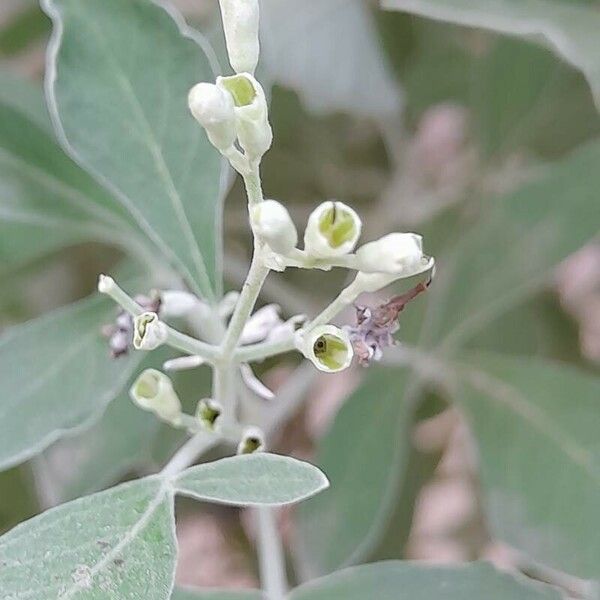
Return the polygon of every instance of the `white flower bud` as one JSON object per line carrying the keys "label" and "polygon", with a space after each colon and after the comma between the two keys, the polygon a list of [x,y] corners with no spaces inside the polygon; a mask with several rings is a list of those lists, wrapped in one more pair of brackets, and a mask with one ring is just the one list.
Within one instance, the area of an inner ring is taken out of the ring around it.
{"label": "white flower bud", "polygon": [[263,451],[265,447],[265,441],[264,434],[261,429],[252,426],[245,429],[237,449],[237,454],[249,454]]}
{"label": "white flower bud", "polygon": [[160,371],[153,369],[148,369],[140,374],[130,389],[130,396],[134,403],[143,409],[154,413],[162,420],[174,425],[180,424],[181,416],[181,404],[179,399],[173,388],[171,380]]}
{"label": "white flower bud", "polygon": [[199,83],[190,90],[188,100],[189,106],[193,116],[205,129],[210,141],[219,151],[224,152],[233,146],[237,136],[233,97],[226,89],[210,83]]}
{"label": "white flower bud", "polygon": [[261,240],[268,244],[272,250],[283,255],[287,254],[296,247],[298,240],[298,236],[296,228],[288,211],[280,202],[273,200],[266,200],[255,205],[251,211],[251,222],[254,231]]}
{"label": "white flower bud", "polygon": [[156,313],[152,312],[145,312],[134,318],[134,331],[133,344],[135,349],[142,350],[154,350],[163,344],[166,340],[168,336],[168,330],[166,325],[161,321]]}
{"label": "white flower bud", "polygon": [[353,349],[349,335],[343,330],[332,325],[317,326],[308,332],[299,331],[296,336],[296,345],[298,350],[320,370],[331,373],[341,371],[350,366],[353,356]]}
{"label": "white flower bud", "polygon": [[231,65],[237,73],[245,72],[254,73],[259,59],[259,0],[219,0],[221,9],[227,48]]}
{"label": "white flower bud", "polygon": [[420,271],[423,263],[422,236],[411,233],[391,233],[375,241],[365,244],[356,251],[356,267],[361,271],[372,273],[386,273],[407,276]]}
{"label": "white flower bud", "polygon": [[196,411],[196,416],[200,422],[203,428],[209,431],[214,431],[218,420],[223,411],[222,405],[218,401],[211,399],[202,399],[198,404]]}
{"label": "white flower bud", "polygon": [[305,232],[304,238],[305,250],[309,255],[321,258],[328,258],[348,254],[353,250],[360,236],[362,225],[360,217],[353,209],[341,202],[328,201],[321,204],[310,215]]}
{"label": "white flower bud", "polygon": [[163,318],[179,318],[187,316],[195,310],[201,310],[204,303],[193,294],[185,291],[173,290],[168,290],[160,293],[160,313]]}
{"label": "white flower bud", "polygon": [[268,108],[263,88],[253,76],[247,73],[243,73],[235,76],[217,78],[217,86],[230,93],[233,98],[236,121],[236,130],[239,143],[249,161],[253,163],[257,162],[271,146],[273,138],[272,130],[268,120]]}

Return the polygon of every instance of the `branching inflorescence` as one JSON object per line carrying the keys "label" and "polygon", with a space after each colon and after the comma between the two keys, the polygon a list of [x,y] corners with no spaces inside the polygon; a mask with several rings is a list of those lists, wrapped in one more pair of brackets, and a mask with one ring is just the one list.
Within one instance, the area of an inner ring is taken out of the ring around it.
{"label": "branching inflorescence", "polygon": [[[283,203],[263,197],[260,173],[261,160],[273,141],[265,92],[253,75],[259,58],[258,22],[259,14],[258,0],[220,0],[229,57],[235,75],[218,77],[215,82],[199,82],[189,93],[190,112],[205,130],[211,143],[243,178],[247,194],[250,227],[253,233],[254,251],[248,275],[240,293],[228,293],[216,307],[186,291],[161,291],[147,297],[130,298],[110,277],[100,276],[98,290],[116,301],[122,309],[115,325],[106,329],[114,356],[126,353],[130,347],[147,352],[165,344],[185,354],[163,364],[163,371],[169,372],[209,365],[213,370],[213,397],[200,400],[195,415],[185,415],[168,374],[151,368],[138,375],[129,395],[140,408],[154,412],[159,419],[193,434],[226,440],[236,445],[240,454],[264,449],[266,443],[262,428],[265,424],[240,422],[236,387],[239,379],[258,395],[272,400],[275,396],[255,377],[249,364],[290,351],[298,351],[320,370],[333,374],[349,367],[354,357],[363,365],[380,358],[384,348],[392,344],[399,314],[407,302],[426,289],[433,273],[434,259],[423,254],[422,237],[413,233],[392,233],[357,248],[362,228],[361,218],[350,206],[338,201],[325,201],[311,212],[304,232],[303,249],[298,248],[298,231]],[[283,322],[275,305],[269,305],[253,312],[268,272],[296,268],[329,271],[336,266],[356,273],[353,280],[321,313],[311,319],[301,314]],[[357,325],[341,328],[331,323],[338,313],[355,302],[364,292],[375,292],[396,281],[429,272],[429,280],[375,308],[357,307]],[[187,319],[196,332],[196,338],[183,333],[166,324],[173,318]],[[194,462],[203,445],[193,442],[183,463]]]}

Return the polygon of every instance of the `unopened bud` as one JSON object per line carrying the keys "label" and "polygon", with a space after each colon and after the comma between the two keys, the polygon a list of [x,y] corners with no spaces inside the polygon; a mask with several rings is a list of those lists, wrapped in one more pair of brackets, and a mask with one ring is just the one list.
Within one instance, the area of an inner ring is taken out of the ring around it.
{"label": "unopened bud", "polygon": [[258,62],[259,54],[259,0],[220,0],[220,4],[229,59],[232,67],[238,73],[245,72],[254,73]]}
{"label": "unopened bud", "polygon": [[134,318],[134,329],[133,344],[135,349],[142,350],[153,350],[164,344],[168,336],[168,330],[166,325],[161,321],[156,313],[152,312],[145,312]]}
{"label": "unopened bud", "polygon": [[233,98],[236,121],[236,130],[239,143],[249,161],[253,163],[257,162],[271,146],[273,138],[272,130],[268,120],[268,108],[263,88],[253,76],[247,73],[243,73],[235,76],[217,78],[217,86],[230,93]]}
{"label": "unopened bud", "polygon": [[304,237],[305,250],[310,255],[321,258],[326,258],[348,254],[353,250],[360,236],[362,225],[360,217],[353,209],[341,202],[328,201],[323,203],[314,210],[309,217]]}
{"label": "unopened bud", "polygon": [[214,84],[206,83],[199,83],[190,90],[188,100],[189,106],[193,116],[205,129],[210,141],[219,151],[223,152],[232,147],[237,137],[234,107],[234,101],[230,93],[225,89]]}
{"label": "unopened bud", "polygon": [[153,369],[147,369],[138,377],[130,389],[130,396],[136,405],[143,409],[154,413],[161,419],[169,423],[176,425],[180,422],[181,416],[181,404],[179,399],[173,388],[171,380],[160,371]]}
{"label": "unopened bud", "polygon": [[211,399],[202,399],[198,404],[196,412],[196,416],[205,430],[214,431],[218,420],[223,410],[221,404],[215,400]]}
{"label": "unopened bud", "polygon": [[343,330],[332,325],[317,326],[307,333],[300,330],[296,337],[296,345],[299,351],[320,370],[331,373],[342,371],[351,365],[353,354],[353,349],[349,335]]}
{"label": "unopened bud", "polygon": [[247,427],[244,431],[237,449],[237,454],[250,454],[256,452],[260,452],[264,450],[265,444],[264,434],[263,434],[262,430],[256,427]]}
{"label": "unopened bud", "polygon": [[191,293],[185,291],[175,290],[168,290],[160,293],[160,315],[164,318],[179,318],[187,316],[195,310],[201,310],[205,305],[198,297]]}
{"label": "unopened bud", "polygon": [[261,240],[268,244],[271,249],[276,252],[282,254],[287,254],[296,247],[298,240],[298,236],[296,228],[288,211],[280,202],[273,200],[266,200],[259,203],[252,208],[251,215],[251,219],[253,230]]}
{"label": "unopened bud", "polygon": [[391,233],[375,241],[365,244],[356,251],[356,267],[361,271],[373,273],[386,273],[406,276],[413,274],[421,268],[423,263],[422,236],[411,233]]}

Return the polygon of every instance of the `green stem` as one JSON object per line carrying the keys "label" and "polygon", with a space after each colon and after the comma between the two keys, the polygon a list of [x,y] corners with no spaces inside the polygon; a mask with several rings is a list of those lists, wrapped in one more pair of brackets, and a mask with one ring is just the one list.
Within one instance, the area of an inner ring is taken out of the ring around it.
{"label": "green stem", "polygon": [[262,586],[268,600],[283,600],[287,593],[287,581],[284,554],[281,541],[281,537],[277,528],[274,509],[267,507],[258,507],[255,512],[258,528],[258,549],[261,580]]}

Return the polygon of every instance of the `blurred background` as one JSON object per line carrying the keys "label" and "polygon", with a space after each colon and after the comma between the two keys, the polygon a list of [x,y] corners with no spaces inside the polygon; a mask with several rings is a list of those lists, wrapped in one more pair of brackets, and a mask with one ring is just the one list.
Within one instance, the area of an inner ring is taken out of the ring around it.
{"label": "blurred background", "polygon": [[[367,227],[363,239],[373,239],[390,231],[415,231],[424,234],[428,253],[440,257],[493,207],[494,199],[535,178],[538,172],[599,135],[600,122],[588,85],[580,73],[540,46],[474,29],[462,28],[396,12],[381,12],[371,3],[313,1],[298,19],[289,19],[276,1],[265,15],[261,79],[273,84],[271,102],[275,144],[264,163],[264,185],[268,196],[284,201],[299,225],[318,202],[335,197],[357,207]],[[389,537],[373,550],[373,557],[400,557],[441,561],[461,561],[484,557],[505,568],[522,568],[515,553],[492,539],[484,523],[471,438],[459,412],[433,391],[411,436],[410,466]],[[592,243],[569,257],[554,272],[549,283],[477,336],[471,347],[556,359],[595,371],[600,361],[600,244]],[[117,250],[86,242],[35,259],[0,263],[0,330],[87,295],[93,290],[97,274],[119,262]],[[181,551],[178,582],[206,586],[256,586],[256,565],[251,550],[252,528],[243,511],[181,502],[179,532]],[[37,461],[0,474],[0,530],[4,530],[58,500],[95,486],[91,481],[65,492],[78,451],[76,441],[45,453],[43,469]],[[343,376],[321,377],[307,370],[294,375],[307,400],[285,429],[275,450],[310,459],[346,397],[364,377],[364,368]],[[43,79],[45,50],[51,23],[33,0],[1,0],[0,5],[0,65],[3,70],[38,83]],[[342,271],[328,274],[294,271],[270,278],[262,301],[280,303],[285,314],[314,313],[335,295],[346,279]],[[225,210],[225,275],[228,288],[238,287],[246,273],[250,249],[246,213],[239,181],[228,195]],[[180,0],[176,3],[190,21],[209,36],[220,58],[224,55],[215,1]],[[267,384],[278,390],[297,365],[291,357],[281,363],[264,365],[262,375]],[[402,318],[401,336],[410,337],[420,318],[420,308],[411,306]],[[281,522],[288,541],[295,537],[294,519],[286,512]],[[9,253],[0,240],[0,260]],[[283,47],[295,41],[282,62]],[[162,452],[153,448],[157,464]]]}

